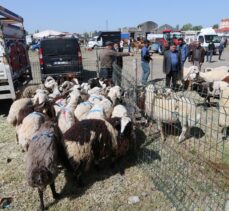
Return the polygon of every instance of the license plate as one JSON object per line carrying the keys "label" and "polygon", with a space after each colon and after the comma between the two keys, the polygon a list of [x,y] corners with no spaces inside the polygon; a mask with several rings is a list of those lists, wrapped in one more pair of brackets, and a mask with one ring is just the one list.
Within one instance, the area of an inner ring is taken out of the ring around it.
{"label": "license plate", "polygon": [[53,65],[64,64],[69,64],[69,62],[67,61],[57,61],[53,63],[55,64]]}

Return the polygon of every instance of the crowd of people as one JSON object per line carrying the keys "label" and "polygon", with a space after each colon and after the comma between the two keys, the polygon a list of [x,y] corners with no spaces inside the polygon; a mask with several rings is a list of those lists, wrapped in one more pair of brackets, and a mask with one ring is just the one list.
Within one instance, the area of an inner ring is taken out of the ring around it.
{"label": "crowd of people", "polygon": [[[212,62],[212,58],[215,51],[215,46],[213,42],[209,42],[208,48],[204,49],[201,45],[201,42],[198,41],[189,45],[184,42],[183,38],[179,38],[177,46],[173,43],[165,50],[163,58],[163,72],[166,76],[166,87],[175,87],[178,80],[183,80],[183,70],[184,64],[187,60],[197,67],[201,70],[202,65],[204,62],[206,56],[206,62]],[[106,47],[100,53],[99,57],[101,68],[99,73],[99,77],[107,78],[108,79],[112,79],[117,85],[121,85],[121,79],[123,64],[122,56],[133,56],[133,53],[131,51],[131,41],[129,38],[128,43],[128,52],[123,52],[124,44],[123,40],[120,41],[120,43],[106,42]],[[141,49],[141,67],[142,71],[141,76],[141,85],[145,85],[147,83],[150,72],[150,61],[153,61],[152,55],[149,51],[150,42],[148,40],[144,40],[143,45]],[[220,60],[225,47],[227,46],[227,39],[222,39],[218,48],[218,60]],[[114,63],[118,67],[119,71],[113,71],[113,67]]]}

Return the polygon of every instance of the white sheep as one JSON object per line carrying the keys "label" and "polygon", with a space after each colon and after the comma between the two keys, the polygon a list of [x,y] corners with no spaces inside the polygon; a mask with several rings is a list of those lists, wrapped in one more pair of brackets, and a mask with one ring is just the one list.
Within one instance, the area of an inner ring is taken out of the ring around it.
{"label": "white sheep", "polygon": [[91,109],[93,106],[94,105],[90,102],[88,101],[84,101],[86,102],[83,102],[77,105],[77,106],[74,112],[75,117],[80,121],[80,120],[85,119],[88,113]]}
{"label": "white sheep", "polygon": [[105,120],[106,119],[106,115],[104,109],[104,108],[99,105],[94,105],[91,109],[86,116],[85,120],[86,119],[101,119]]}
{"label": "white sheep", "polygon": [[227,137],[227,129],[229,126],[229,89],[225,89],[222,93],[222,96],[220,100],[219,101],[219,110],[220,114],[219,119],[219,125],[223,127],[223,139],[226,139]]}
{"label": "white sheep", "polygon": [[128,113],[126,107],[122,105],[116,105],[113,109],[112,113],[111,118],[118,117],[123,118],[121,117],[128,116],[127,113]]}
{"label": "white sheep", "polygon": [[187,67],[189,68],[185,67],[183,69],[183,80],[186,81],[190,80],[190,81],[194,80],[199,72],[200,72],[197,66],[190,66],[192,67]]}
{"label": "white sheep", "polygon": [[14,101],[10,108],[9,113],[7,117],[7,122],[13,125],[14,126],[16,126],[18,123],[19,118],[19,114],[20,110],[24,109],[25,107],[29,107],[33,106],[33,103],[31,98],[21,98],[23,99],[19,99],[15,101]]}
{"label": "white sheep", "polygon": [[57,113],[58,125],[62,133],[66,132],[75,122],[74,110],[75,110],[78,104],[78,103],[80,96],[80,91],[77,89],[69,93],[70,99],[66,106],[61,106],[59,112]]}
{"label": "white sheep", "polygon": [[22,124],[18,127],[17,128],[18,139],[18,143],[22,146],[25,151],[27,151],[28,145],[28,141],[31,140],[32,137],[36,131],[38,131],[41,125],[41,124],[45,122],[45,115],[41,113],[37,112],[32,112],[23,119]]}
{"label": "white sheep", "polygon": [[102,93],[102,88],[100,87],[95,87],[93,88],[89,90],[88,89],[88,94],[91,95],[100,95],[101,91]]}
{"label": "white sheep", "polygon": [[152,84],[146,87],[145,110],[146,114],[156,120],[160,131],[162,140],[165,140],[165,135],[162,127],[164,122],[165,123],[176,123],[180,121],[180,122],[182,126],[182,132],[180,136],[179,137],[179,142],[181,142],[187,138],[189,134],[189,128],[197,123],[200,119],[200,114],[199,114],[196,106],[192,104],[192,103],[189,99],[184,97],[180,97],[176,98],[172,97],[167,98],[163,96],[159,97],[155,94],[156,90],[154,86]]}
{"label": "white sheep", "polygon": [[117,104],[117,100],[120,100],[121,99],[122,91],[121,87],[119,86],[113,86],[115,87],[111,87],[107,96],[108,97],[110,98],[113,103],[113,105],[116,105]]}
{"label": "white sheep", "polygon": [[201,72],[200,71],[199,76],[205,80],[207,82],[220,81],[226,77],[227,76],[229,76],[228,67],[224,66],[216,68],[212,69],[214,68],[209,69],[209,71]]}
{"label": "white sheep", "polygon": [[96,104],[103,100],[105,97],[101,95],[90,95],[89,99],[87,100],[93,104]]}
{"label": "white sheep", "polygon": [[49,92],[46,90],[41,89],[37,89],[36,92],[35,96],[33,98],[33,103],[36,104],[41,104],[46,101],[48,100],[48,96]]}

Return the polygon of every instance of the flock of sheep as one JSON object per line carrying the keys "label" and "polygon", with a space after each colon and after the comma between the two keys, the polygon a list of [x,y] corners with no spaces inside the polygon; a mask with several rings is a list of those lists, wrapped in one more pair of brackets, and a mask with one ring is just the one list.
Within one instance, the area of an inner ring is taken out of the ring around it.
{"label": "flock of sheep", "polygon": [[[43,192],[47,185],[50,185],[54,199],[58,197],[55,188],[54,181],[58,173],[57,167],[60,163],[72,172],[76,177],[79,182],[83,176],[93,165],[98,166],[101,160],[108,159],[113,164],[121,157],[125,156],[130,149],[135,145],[136,137],[133,122],[126,107],[121,103],[123,96],[122,88],[114,85],[111,80],[102,80],[95,78],[91,79],[86,83],[80,84],[77,79],[63,81],[59,84],[51,77],[47,77],[43,84],[29,87],[25,89],[21,98],[13,103],[11,107],[7,118],[8,122],[16,127],[17,141],[23,148],[26,153],[26,172],[28,184],[33,187],[37,187],[39,193],[41,210],[44,210]],[[156,120],[162,139],[165,140],[166,136],[163,130],[163,123],[181,123],[182,130],[179,139],[180,143],[189,137],[191,127],[200,123],[201,115],[200,107],[195,104],[190,98],[177,95],[173,89],[159,88],[155,83],[151,83],[145,87],[138,100],[139,106],[148,116]],[[229,104],[228,100],[229,94],[229,67],[210,68],[201,73],[195,65],[189,68],[184,68],[184,74],[182,83],[183,87],[197,92],[202,98],[205,105],[211,105],[211,98],[219,98],[219,124],[222,128],[224,140],[227,136],[227,129],[229,126]]]}
{"label": "flock of sheep", "polygon": [[40,199],[40,209],[44,211],[43,192],[48,184],[55,199],[60,196],[56,193],[54,181],[58,173],[58,165],[61,164],[73,173],[79,182],[84,175],[93,165],[98,166],[101,160],[108,159],[112,165],[120,158],[126,155],[129,150],[133,147],[135,139],[135,135],[132,121],[128,114],[126,107],[120,103],[122,99],[122,88],[114,85],[111,80],[100,80],[96,78],[91,79],[86,83],[79,84],[77,79],[63,81],[60,85],[51,77],[47,77],[43,84],[26,88],[23,93],[23,97],[15,101],[11,106],[7,120],[8,122],[16,127],[17,142],[22,146],[26,154],[26,175],[28,184],[33,187],[37,187]]}
{"label": "flock of sheep", "polygon": [[[182,129],[181,133],[179,137],[179,142],[182,142],[190,136],[190,128],[197,125],[199,123],[201,126],[201,108],[194,101],[194,100],[188,97],[183,94],[179,95],[173,90],[168,88],[160,87],[155,83],[150,83],[144,90],[144,94],[140,95],[144,97],[144,105],[142,108],[148,116],[152,118],[157,122],[161,135],[162,140],[166,140],[165,134],[162,127],[164,123],[172,124],[180,121]],[[202,106],[205,105],[205,109],[207,108],[206,106],[211,106],[211,98],[219,98],[218,102],[219,124],[222,128],[223,135],[223,139],[227,139],[227,129],[229,126],[229,103],[228,99],[229,95],[229,68],[225,66],[220,67],[216,68],[209,68],[202,72],[196,66],[192,66],[188,68],[184,68],[184,75],[183,80],[181,83],[181,87],[183,87],[183,90],[189,89],[189,90],[197,92],[203,100]]]}

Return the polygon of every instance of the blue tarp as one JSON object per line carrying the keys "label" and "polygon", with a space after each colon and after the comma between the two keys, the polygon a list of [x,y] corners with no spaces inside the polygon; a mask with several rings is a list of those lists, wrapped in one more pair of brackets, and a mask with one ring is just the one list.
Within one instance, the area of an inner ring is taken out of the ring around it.
{"label": "blue tarp", "polygon": [[121,33],[121,39],[129,39],[129,33]]}

